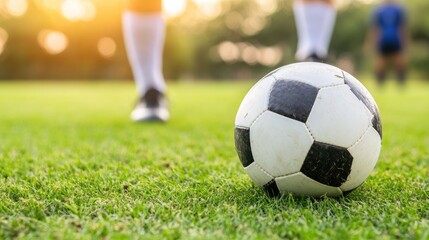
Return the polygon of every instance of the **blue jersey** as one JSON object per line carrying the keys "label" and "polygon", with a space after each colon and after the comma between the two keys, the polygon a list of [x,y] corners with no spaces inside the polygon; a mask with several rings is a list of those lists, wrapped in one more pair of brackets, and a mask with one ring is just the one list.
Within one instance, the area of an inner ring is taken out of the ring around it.
{"label": "blue jersey", "polygon": [[379,35],[378,44],[379,50],[383,52],[398,51],[402,49],[403,41],[401,34],[401,28],[405,23],[406,20],[405,11],[401,6],[397,4],[392,3],[390,4],[384,4],[379,7],[375,12],[374,16],[373,23],[379,30]]}

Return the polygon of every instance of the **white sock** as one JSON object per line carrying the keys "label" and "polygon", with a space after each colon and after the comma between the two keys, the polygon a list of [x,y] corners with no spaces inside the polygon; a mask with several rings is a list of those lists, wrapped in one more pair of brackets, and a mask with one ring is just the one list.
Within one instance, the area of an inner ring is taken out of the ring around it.
{"label": "white sock", "polygon": [[298,60],[304,60],[314,53],[323,58],[327,57],[329,45],[335,23],[336,13],[335,9],[331,5],[321,2],[307,2],[295,1],[294,6],[294,12],[298,35],[298,46],[296,56]]}
{"label": "white sock", "polygon": [[162,57],[165,33],[165,24],[161,14],[141,14],[129,11],[124,13],[122,18],[125,43],[128,56],[135,80],[138,94],[144,95],[149,88],[154,88],[164,93],[166,86],[162,72]]}

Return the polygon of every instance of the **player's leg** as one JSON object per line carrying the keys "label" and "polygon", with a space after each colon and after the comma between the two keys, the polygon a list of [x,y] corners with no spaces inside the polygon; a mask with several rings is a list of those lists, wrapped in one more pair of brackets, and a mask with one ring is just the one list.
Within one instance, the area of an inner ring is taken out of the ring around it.
{"label": "player's leg", "polygon": [[123,15],[123,29],[126,47],[128,56],[136,84],[139,97],[139,102],[130,117],[135,121],[159,120],[165,121],[169,118],[169,114],[166,101],[164,95],[166,87],[162,71],[162,60],[165,32],[165,24],[161,14],[162,8],[162,0],[126,0],[126,6]]}
{"label": "player's leg", "polygon": [[393,64],[396,72],[396,76],[398,83],[402,86],[405,84],[407,72],[407,61],[404,53],[403,52],[399,52],[393,56]]}
{"label": "player's leg", "polygon": [[384,84],[386,80],[387,72],[387,65],[389,60],[389,56],[381,53],[376,55],[374,66],[375,66],[375,73],[377,81],[379,87],[382,87]]}
{"label": "player's leg", "polygon": [[329,46],[333,30],[335,24],[336,14],[332,1],[326,0],[295,0],[293,8],[298,35],[298,46],[296,56],[297,60],[300,61],[306,60],[323,61],[327,58]]}

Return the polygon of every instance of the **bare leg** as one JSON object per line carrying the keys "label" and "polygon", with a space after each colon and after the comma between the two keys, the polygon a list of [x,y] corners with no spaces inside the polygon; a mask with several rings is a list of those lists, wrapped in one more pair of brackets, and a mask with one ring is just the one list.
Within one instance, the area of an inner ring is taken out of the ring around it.
{"label": "bare leg", "polygon": [[377,80],[379,86],[380,88],[383,84],[384,85],[386,78],[386,72],[388,57],[380,54],[376,56],[375,61],[375,72]]}
{"label": "bare leg", "polygon": [[399,53],[394,55],[393,58],[393,62],[396,73],[397,80],[400,85],[402,86],[405,84],[407,71],[407,61],[403,53],[401,52]]}

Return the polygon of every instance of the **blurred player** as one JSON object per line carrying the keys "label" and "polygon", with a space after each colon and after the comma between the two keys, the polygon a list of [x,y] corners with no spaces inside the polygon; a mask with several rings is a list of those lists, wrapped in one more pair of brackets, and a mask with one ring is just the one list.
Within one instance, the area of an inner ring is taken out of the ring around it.
{"label": "blurred player", "polygon": [[136,84],[139,97],[137,105],[131,114],[131,119],[138,122],[143,121],[167,121],[169,117],[168,103],[165,97],[166,87],[162,71],[162,58],[165,34],[165,24],[161,13],[162,9],[162,0],[125,0],[126,4],[126,8],[123,14],[123,29],[126,49],[133,73]]}
{"label": "blurred player", "polygon": [[394,0],[386,0],[375,10],[372,21],[372,26],[368,35],[367,44],[366,48],[375,48],[377,53],[375,61],[375,71],[378,82],[380,86],[385,82],[387,69],[388,65],[392,63],[396,71],[398,83],[402,85],[406,82],[407,63],[406,50],[408,46],[408,32],[406,28],[406,16],[405,9]]}
{"label": "blurred player", "polygon": [[293,7],[298,36],[298,45],[296,55],[296,59],[299,61],[313,61],[322,62],[326,61],[328,54],[328,50],[331,38],[335,23],[336,15],[336,11],[333,5],[333,0],[295,0]]}

